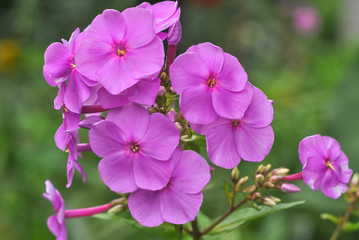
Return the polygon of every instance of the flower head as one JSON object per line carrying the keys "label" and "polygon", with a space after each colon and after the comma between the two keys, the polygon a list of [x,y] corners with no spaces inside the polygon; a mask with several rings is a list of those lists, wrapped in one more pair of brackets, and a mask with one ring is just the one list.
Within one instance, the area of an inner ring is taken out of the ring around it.
{"label": "flower head", "polygon": [[46,187],[46,191],[47,192],[42,195],[51,202],[53,206],[56,213],[48,218],[47,223],[49,230],[55,235],[57,240],[67,240],[67,231],[65,223],[65,212],[66,210],[64,201],[61,195],[58,191],[48,179],[45,183]]}
{"label": "flower head", "polygon": [[261,90],[247,83],[246,89],[253,92],[253,96],[250,105],[241,118],[237,119],[231,119],[219,118],[211,123],[206,125],[191,124],[192,128],[198,133],[206,135],[208,156],[211,161],[218,166],[229,169],[236,167],[242,159],[257,162],[262,161],[269,153],[274,141],[274,135],[272,127],[270,125],[273,119],[273,108],[271,103]]}
{"label": "flower head", "polygon": [[114,10],[106,10],[95,18],[87,30],[86,40],[80,44],[75,57],[79,72],[91,79],[98,79],[99,83],[112,95],[117,95],[134,85],[142,79],[147,78],[153,79],[159,74],[164,62],[164,51],[162,41],[156,36],[155,31],[154,17],[148,10],[137,8],[129,8],[122,12]]}
{"label": "flower head", "polygon": [[348,166],[348,158],[341,150],[339,143],[334,139],[330,137],[317,134],[312,136],[307,137],[302,140],[299,145],[299,156],[300,160],[303,165],[303,169],[302,173],[304,182],[312,189],[316,191],[320,188],[325,195],[334,199],[338,198],[341,194],[346,192],[348,183],[352,174],[352,170]]}
{"label": "flower head", "polygon": [[195,152],[189,150],[181,152],[178,147],[174,152],[170,160],[172,169],[171,178],[168,184],[162,189],[155,191],[151,191],[139,189],[132,193],[128,200],[129,208],[133,217],[140,223],[145,226],[152,227],[162,224],[164,221],[175,224],[183,224],[189,221],[193,221],[199,211],[203,198],[202,191],[205,186],[210,180],[210,169],[205,159]]}
{"label": "flower head", "polygon": [[169,159],[179,142],[179,131],[171,121],[163,115],[159,113],[149,114],[147,110],[143,107],[134,103],[130,103],[120,108],[110,110],[105,120],[93,125],[89,133],[89,138],[91,147],[95,154],[103,158],[99,164],[99,171],[102,179],[107,186],[112,190],[116,192],[125,193],[131,192],[139,188],[151,190],[157,190],[162,188],[168,183],[171,172]]}
{"label": "flower head", "polygon": [[232,119],[237,119],[242,118],[246,109],[247,109],[252,97],[252,93],[251,89],[245,88],[247,81],[247,75],[238,60],[230,54],[224,53],[222,49],[210,43],[203,43],[190,47],[187,51],[176,58],[170,68],[171,82],[174,90],[180,94],[180,104],[183,115],[189,122],[197,124],[208,124],[220,117]]}

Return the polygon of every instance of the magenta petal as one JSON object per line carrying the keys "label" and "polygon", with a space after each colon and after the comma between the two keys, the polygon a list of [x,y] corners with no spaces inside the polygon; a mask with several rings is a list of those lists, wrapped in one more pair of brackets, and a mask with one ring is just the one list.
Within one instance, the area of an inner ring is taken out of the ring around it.
{"label": "magenta petal", "polygon": [[54,107],[57,111],[58,110],[64,105],[64,97],[66,89],[66,82],[61,82],[59,85],[59,89],[58,94],[54,100]]}
{"label": "magenta petal", "polygon": [[150,81],[146,80],[141,80],[136,84],[127,90],[128,97],[129,101],[134,102],[141,104],[148,105],[153,105],[156,99],[160,86],[160,80],[159,78],[155,78],[155,79]]}
{"label": "magenta petal", "polygon": [[75,56],[75,60],[77,68],[81,75],[83,75],[88,78],[93,80],[97,80],[96,72],[103,67],[103,65],[107,63],[111,58],[116,57],[115,51],[112,46],[104,42],[99,41],[95,40],[87,40],[82,42],[79,46]]}
{"label": "magenta petal", "polygon": [[342,152],[341,152],[339,156],[333,161],[331,162],[334,168],[334,171],[337,177],[340,181],[344,183],[348,183],[350,179],[353,172],[348,166],[348,161],[349,161],[346,155]]}
{"label": "magenta petal", "polygon": [[309,157],[305,165],[304,165],[302,173],[303,177],[303,181],[312,189],[316,191],[318,190],[323,178],[326,173],[327,169],[326,168],[326,163],[323,159],[319,157],[315,157],[311,156],[312,157]]}
{"label": "magenta petal", "polygon": [[91,94],[91,90],[82,80],[77,70],[73,70],[69,79],[68,84],[64,97],[64,102],[66,107],[72,112],[77,113],[81,113],[81,109],[84,102],[89,98]]}
{"label": "magenta petal", "polygon": [[[125,135],[128,143],[135,142],[139,141],[145,134],[149,127],[150,117],[148,111],[143,107],[137,104],[130,103],[120,108],[111,110],[107,115],[106,120],[113,122],[120,128]],[[150,136],[153,137],[155,136]]]}
{"label": "magenta petal", "polygon": [[128,103],[129,102],[128,97],[126,93],[126,91],[122,92],[119,94],[113,95],[109,93],[106,89],[102,88],[100,88],[97,93],[100,104],[103,108],[107,109],[120,107]]}
{"label": "magenta petal", "polygon": [[126,141],[124,137],[124,134],[117,125],[110,121],[105,120],[98,123],[94,124],[89,133],[89,140],[91,147],[92,151],[97,155],[101,157],[105,157],[115,152],[125,149]]}
{"label": "magenta petal", "polygon": [[216,113],[222,117],[232,119],[238,119],[242,118],[250,103],[252,98],[253,92],[253,87],[248,84],[244,90],[240,92],[235,92],[229,91],[221,87],[216,87],[218,88],[213,89],[212,98],[213,106]]}
{"label": "magenta petal", "polygon": [[300,142],[298,151],[300,160],[303,166],[305,165],[309,156],[314,156],[320,158],[322,157],[316,143],[316,138],[317,140],[320,136],[321,137],[318,133],[317,135],[309,136],[305,138]]}
{"label": "magenta petal", "polygon": [[135,182],[134,176],[133,165],[133,159],[124,151],[119,151],[107,156],[100,161],[99,166],[99,170],[102,181],[109,187],[112,191],[120,193],[128,193],[132,192],[138,188]]}
{"label": "magenta petal", "polygon": [[179,131],[173,123],[165,116],[159,113],[155,113],[150,116],[149,123],[147,131],[139,143],[141,150],[147,155],[156,159],[165,161],[170,158],[174,150],[177,146],[179,142]]}
{"label": "magenta petal", "polygon": [[153,14],[158,22],[160,22],[164,21],[168,19],[173,15],[174,15],[177,9],[178,3],[174,1],[163,1],[158,3],[157,3],[152,6]]}
{"label": "magenta petal", "polygon": [[149,227],[154,227],[159,225],[163,223],[163,220],[161,215],[160,204],[160,191],[154,191],[140,190],[140,189],[132,193],[131,193],[128,199],[128,206],[130,210],[131,214],[141,225]]}
{"label": "magenta petal", "polygon": [[70,64],[72,57],[68,48],[61,43],[55,42],[50,45],[46,50],[44,56],[45,63],[43,69],[43,74],[45,78],[49,85],[55,86],[61,82],[65,81],[69,76],[71,72],[72,68]]}
{"label": "magenta petal", "polygon": [[61,224],[59,223],[57,215],[51,215],[47,220],[47,225],[49,229],[56,238],[56,240],[67,240],[67,232],[66,228],[65,223]]}
{"label": "magenta petal", "polygon": [[321,187],[322,192],[327,196],[334,199],[337,199],[341,194],[346,192],[348,188],[348,186],[340,182],[333,173],[332,171],[327,171],[322,180]]}
{"label": "magenta petal", "polygon": [[[153,15],[147,10],[140,8],[129,8],[122,12],[125,21],[126,31],[125,30],[124,42],[126,42],[126,46],[130,48],[138,48],[143,46],[147,44],[152,41],[155,36],[155,24]],[[152,53],[157,53],[156,51]]]}
{"label": "magenta petal", "polygon": [[197,153],[193,151],[188,150],[182,152],[182,156],[181,159],[175,168],[172,173],[171,182],[171,186],[175,187],[176,189],[186,193],[195,194],[201,192],[210,179],[210,172],[209,165],[203,157]]}
{"label": "magenta petal", "polygon": [[209,130],[206,137],[207,143],[207,150],[209,158],[211,162],[218,166],[228,169],[234,168],[238,165],[242,158],[239,156],[235,142],[234,132],[229,124],[224,124],[219,126],[218,126]]}
{"label": "magenta petal", "polygon": [[145,78],[151,78],[157,76],[161,70],[164,63],[164,51],[163,44],[159,37],[155,36],[152,41],[145,45],[139,48],[133,49],[128,49],[124,58],[129,70],[134,78],[138,79]]}
{"label": "magenta petal", "polygon": [[259,89],[255,87],[253,87],[253,96],[250,104],[244,115],[244,117],[240,120],[243,122],[248,126],[255,127],[255,128],[264,127],[268,125],[272,122],[273,118],[273,107],[263,92]]}
{"label": "magenta petal", "polygon": [[194,131],[202,135],[207,135],[207,133],[210,129],[223,124],[227,123],[231,123],[232,122],[228,119],[223,118],[219,117],[217,119],[212,122],[208,124],[198,124],[190,123],[190,125]]}
{"label": "magenta petal", "polygon": [[135,154],[140,156],[135,157],[133,161],[134,171],[134,175],[136,184],[139,188],[149,190],[153,190],[151,191],[158,190],[164,188],[167,184],[171,176],[172,164],[170,161],[162,161],[149,157],[144,154]]}
{"label": "magenta petal", "polygon": [[210,90],[205,84],[201,86],[188,88],[182,91],[180,98],[180,106],[182,110],[183,115],[189,122],[197,124],[208,124],[217,119],[218,116],[213,107],[212,100],[212,94]]}
{"label": "magenta petal", "polygon": [[271,126],[260,128],[252,128],[243,123],[241,123],[236,132],[235,140],[239,155],[245,160],[248,161],[259,162],[263,160],[269,153],[272,147],[274,140],[274,134],[273,130]]}
{"label": "magenta petal", "polygon": [[64,133],[66,129],[65,130],[65,125],[63,122],[57,130],[55,134],[54,138],[56,145],[60,150],[65,151],[66,149],[66,145],[69,135]]}
{"label": "magenta petal", "polygon": [[223,66],[221,71],[218,75],[220,83],[220,86],[228,90],[237,92],[238,91],[242,91],[245,86],[248,79],[248,76],[241,64],[239,63],[238,59],[231,55],[227,53],[224,53],[224,61]]}
{"label": "magenta petal", "polygon": [[194,220],[198,213],[203,200],[203,196],[202,193],[194,194],[188,194],[178,190],[172,187],[168,187],[161,191],[161,211],[164,221],[174,224],[183,224],[190,221]]}
{"label": "magenta petal", "polygon": [[337,158],[340,155],[341,151],[340,144],[334,139],[330,137],[326,136],[321,136],[316,139],[318,147],[319,148],[323,157],[333,160]]}
{"label": "magenta petal", "polygon": [[[119,43],[123,39],[125,32],[125,23],[124,16],[118,11],[111,9],[105,9],[103,13],[97,16],[96,17],[91,24],[89,30],[96,33],[95,37],[111,45]],[[88,37],[93,37],[90,31],[89,34],[91,35]]]}
{"label": "magenta petal", "polygon": [[172,86],[175,91],[180,94],[185,89],[190,87],[194,87],[202,85],[207,82],[208,76],[209,78],[210,73],[207,67],[204,63],[196,53],[184,53],[177,57],[174,61],[170,67],[170,74]]}
{"label": "magenta petal", "polygon": [[114,56],[104,65],[102,66],[100,70],[96,72],[96,76],[97,76],[100,83],[108,92],[114,95],[120,94],[123,91],[132,86],[138,82],[138,80],[134,79],[131,74],[128,68],[124,59],[116,56]]}
{"label": "magenta petal", "polygon": [[202,43],[191,47],[186,51],[189,52],[194,52],[198,54],[207,67],[207,68],[211,70],[211,74],[216,75],[221,72],[223,66],[224,58],[224,53],[222,49],[221,48],[214,45],[212,43],[206,42],[207,43]]}

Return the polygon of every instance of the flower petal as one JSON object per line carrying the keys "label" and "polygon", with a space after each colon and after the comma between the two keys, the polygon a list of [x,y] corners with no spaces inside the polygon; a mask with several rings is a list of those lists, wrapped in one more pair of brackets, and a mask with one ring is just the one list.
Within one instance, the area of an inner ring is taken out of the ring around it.
{"label": "flower petal", "polygon": [[307,161],[303,168],[302,174],[303,176],[303,181],[312,189],[316,191],[318,190],[323,178],[326,173],[327,170],[325,160],[320,157],[318,157],[310,156]]}
{"label": "flower petal", "polygon": [[169,161],[162,161],[149,157],[144,154],[138,153],[134,160],[134,175],[136,184],[139,188],[149,190],[153,190],[151,191],[158,190],[164,188],[167,184],[171,176],[172,163]]}
{"label": "flower petal", "polygon": [[167,188],[161,191],[161,211],[164,221],[174,224],[183,224],[189,221],[193,221],[198,213],[203,200],[203,196],[202,193],[194,194],[188,194],[177,190],[171,187],[167,187]]}
{"label": "flower petal", "polygon": [[60,240],[66,240],[67,238],[67,233],[65,223],[61,224],[60,224],[58,220],[58,216],[56,215],[51,215],[47,220],[47,225],[49,229],[52,233],[52,234],[58,238],[55,239]]}
{"label": "flower petal", "polygon": [[274,134],[273,130],[271,126],[260,128],[252,128],[241,122],[240,125],[237,129],[235,136],[235,140],[239,155],[245,160],[248,161],[259,162],[263,160],[269,153],[272,147],[274,140]]}
{"label": "flower petal", "polygon": [[129,193],[134,191],[138,188],[135,182],[134,176],[133,165],[133,159],[124,151],[118,151],[109,155],[102,159],[99,163],[99,170],[102,181],[109,187],[112,191],[120,193]]}
{"label": "flower petal", "polygon": [[207,150],[209,158],[211,162],[218,166],[228,169],[234,168],[238,165],[242,158],[239,156],[235,142],[234,132],[233,131],[230,124],[224,124],[213,128],[209,130],[206,137],[207,145]]}
{"label": "flower petal", "polygon": [[100,88],[97,93],[100,104],[103,108],[108,109],[120,107],[128,103],[128,97],[126,93],[126,91],[122,92],[119,94],[113,95],[108,92],[105,88]]}
{"label": "flower petal", "polygon": [[223,66],[221,71],[218,75],[218,79],[220,86],[230,91],[235,91],[233,92],[241,91],[243,90],[246,84],[248,79],[248,75],[247,74],[240,63],[239,63],[238,59],[231,55],[227,53],[224,53],[224,61]]}
{"label": "flower petal", "polygon": [[222,69],[224,60],[224,54],[223,50],[219,47],[212,44],[213,43],[205,42],[207,43],[202,43],[191,47],[185,52],[193,52],[197,53],[202,60],[210,71],[211,74],[216,75],[220,73]]}
{"label": "flower petal", "polygon": [[153,105],[156,99],[160,86],[160,82],[159,78],[155,78],[154,80],[149,81],[145,80],[141,80],[136,84],[127,90],[127,93],[129,101],[150,106]]}
{"label": "flower petal", "polygon": [[64,105],[64,97],[66,89],[66,82],[61,82],[58,87],[59,87],[59,89],[58,94],[54,100],[54,107],[57,111],[58,110]]}
{"label": "flower petal", "polygon": [[196,87],[202,85],[206,83],[210,73],[207,67],[199,56],[195,53],[191,53],[185,52],[187,53],[182,54],[176,58],[170,67],[170,71],[171,83],[173,88],[177,93],[181,94],[184,89],[189,88]]}
{"label": "flower petal", "polygon": [[149,227],[154,227],[159,225],[163,223],[163,220],[161,215],[160,204],[160,191],[149,191],[140,189],[132,193],[131,193],[128,199],[128,204],[131,214],[141,225]]}
{"label": "flower petal", "polygon": [[232,122],[228,119],[223,118],[219,117],[217,119],[212,122],[208,124],[198,124],[190,123],[190,125],[194,131],[202,135],[207,135],[207,133],[210,129],[223,124],[227,123],[231,123]]}
{"label": "flower petal", "polygon": [[[103,13],[96,16],[89,27],[89,33],[88,38],[95,38],[103,41],[111,45],[119,43],[124,38],[125,30],[125,22],[123,14],[116,10],[110,9],[105,9]],[[93,31],[97,35],[92,34]]]}
{"label": "flower petal", "polygon": [[164,61],[164,51],[163,44],[159,37],[155,36],[152,41],[145,45],[139,48],[133,49],[134,48],[128,49],[124,58],[125,63],[126,61],[127,66],[133,77],[137,79],[157,77],[162,68]]}
{"label": "flower petal", "polygon": [[243,122],[247,125],[253,127],[258,128],[267,126],[272,122],[273,118],[273,107],[263,92],[259,89],[255,87],[253,87],[253,96],[251,102],[242,119],[240,120]]}
{"label": "flower petal", "polygon": [[321,187],[322,192],[327,196],[333,199],[337,199],[341,194],[346,192],[348,188],[348,186],[340,182],[333,173],[333,171],[328,170],[324,176],[322,180]]}
{"label": "flower petal", "polygon": [[217,114],[224,118],[235,119],[239,119],[243,117],[245,112],[250,104],[252,98],[253,92],[253,87],[249,84],[247,84],[246,88],[239,92],[235,92],[229,91],[221,87],[216,87],[213,89],[212,98],[213,106]]}
{"label": "flower petal", "polygon": [[199,124],[208,124],[212,122],[217,119],[218,115],[213,107],[212,100],[212,94],[210,90],[207,86],[201,85],[203,86],[192,87],[194,88],[188,88],[182,91],[180,98],[180,105],[182,113],[186,120],[192,123]]}
{"label": "flower petal", "polygon": [[72,69],[70,64],[72,57],[68,48],[61,43],[55,42],[50,45],[46,50],[44,56],[45,63],[43,69],[43,74],[45,78],[49,85],[54,86],[68,79]]}
{"label": "flower petal", "polygon": [[182,152],[181,160],[180,160],[175,168],[172,173],[171,181],[171,185],[178,190],[186,193],[195,194],[201,192],[210,179],[210,172],[209,165],[203,157],[197,153],[193,151],[188,150]]}
{"label": "flower petal", "polygon": [[84,102],[89,98],[91,94],[91,90],[82,80],[77,70],[73,70],[70,76],[66,90],[64,97],[64,102],[66,107],[72,112],[77,113],[81,113],[81,109]]}
{"label": "flower petal", "polygon": [[145,154],[156,159],[165,161],[170,158],[174,150],[177,146],[179,142],[179,131],[173,123],[165,116],[159,113],[155,113],[150,116],[149,124],[147,131],[139,143],[140,147]]}
{"label": "flower petal", "polygon": [[339,156],[334,160],[336,161],[331,161],[332,165],[333,165],[334,171],[337,177],[340,181],[344,183],[348,183],[350,179],[353,172],[350,168],[349,170],[348,163],[349,161],[346,155],[342,152],[341,152]]}
{"label": "flower petal", "polygon": [[106,120],[114,122],[122,131],[126,137],[127,143],[136,142],[136,143],[144,136],[146,132],[149,127],[150,121],[150,117],[148,112],[145,108],[140,105],[134,103],[130,103],[120,108],[110,110],[106,118]]}
{"label": "flower petal", "polygon": [[155,25],[154,16],[147,10],[140,8],[129,8],[122,12],[125,22],[126,30],[125,32],[124,41],[129,48],[138,48],[143,46],[147,44],[152,41],[155,36]]}
{"label": "flower petal", "polygon": [[105,157],[115,152],[125,149],[126,139],[124,138],[124,134],[118,126],[114,123],[108,120],[104,120],[93,125],[89,133],[89,140],[91,147],[92,151],[97,155],[101,157]]}

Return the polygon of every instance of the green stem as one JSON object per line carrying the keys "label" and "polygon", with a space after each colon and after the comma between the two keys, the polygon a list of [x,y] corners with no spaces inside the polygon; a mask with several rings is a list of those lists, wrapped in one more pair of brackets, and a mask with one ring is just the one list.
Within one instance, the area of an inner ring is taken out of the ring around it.
{"label": "green stem", "polygon": [[348,207],[348,208],[344,216],[341,220],[339,224],[337,226],[330,239],[331,240],[336,240],[338,237],[340,233],[343,229],[351,214],[354,209],[354,202],[352,202]]}

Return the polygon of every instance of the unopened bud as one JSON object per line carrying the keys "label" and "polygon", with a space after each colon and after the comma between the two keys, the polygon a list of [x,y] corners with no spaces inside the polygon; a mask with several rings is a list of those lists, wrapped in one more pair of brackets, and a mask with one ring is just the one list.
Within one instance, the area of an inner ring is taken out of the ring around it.
{"label": "unopened bud", "polygon": [[126,208],[126,206],[121,204],[120,205],[116,205],[108,210],[108,213],[118,213],[124,211]]}
{"label": "unopened bud", "polygon": [[241,191],[246,192],[253,192],[256,188],[256,186],[254,185],[250,185],[246,187]]}
{"label": "unopened bud", "polygon": [[268,189],[273,188],[274,188],[275,185],[273,183],[269,182],[265,182],[264,185],[264,187]]}
{"label": "unopened bud", "polygon": [[178,20],[176,20],[171,26],[168,31],[168,35],[167,38],[168,45],[177,46],[180,41],[182,37],[182,29],[181,22]]}
{"label": "unopened bud", "polygon": [[171,109],[166,115],[169,120],[174,123],[175,121],[176,123],[177,117],[177,113],[175,109]]}
{"label": "unopened bud", "polygon": [[255,200],[261,197],[261,193],[257,192],[253,194],[251,198],[253,200]]}
{"label": "unopened bud", "polygon": [[164,86],[161,86],[159,87],[158,96],[164,96],[166,92],[166,88],[165,90]]}
{"label": "unopened bud", "polygon": [[231,175],[231,179],[234,184],[238,182],[239,180],[240,173],[237,167],[236,167],[232,169]]}
{"label": "unopened bud", "polygon": [[240,188],[242,186],[248,181],[249,177],[248,176],[244,176],[246,177],[242,177],[241,180],[240,178],[237,184]]}
{"label": "unopened bud", "polygon": [[287,168],[280,167],[282,168],[277,168],[272,171],[273,176],[274,175],[278,175],[283,176],[287,174],[290,170]]}
{"label": "unopened bud", "polygon": [[282,202],[281,201],[281,199],[273,196],[269,196],[267,197],[271,199],[276,203]]}
{"label": "unopened bud", "polygon": [[276,204],[276,202],[272,199],[268,197],[264,197],[262,200],[262,203],[268,206],[275,206]]}
{"label": "unopened bud", "polygon": [[264,168],[263,171],[263,175],[266,176],[271,168],[271,164],[267,164]]}
{"label": "unopened bud", "polygon": [[174,123],[175,125],[179,130],[179,132],[182,132],[183,131],[183,127],[181,123],[177,122]]}
{"label": "unopened bud", "polygon": [[263,175],[261,174],[257,174],[255,178],[255,181],[259,184],[263,184],[265,179]]}
{"label": "unopened bud", "polygon": [[295,185],[288,183],[283,183],[281,186],[281,190],[286,193],[293,193],[301,191],[301,189]]}
{"label": "unopened bud", "polygon": [[352,178],[350,184],[350,186],[354,187],[352,186],[358,186],[359,182],[359,174],[357,173],[355,173]]}
{"label": "unopened bud", "polygon": [[262,164],[260,165],[259,166],[257,169],[256,173],[259,174],[257,173],[262,173],[264,169],[264,166]]}
{"label": "unopened bud", "polygon": [[282,180],[282,177],[277,175],[273,175],[275,176],[271,176],[269,180],[271,183],[277,183]]}

